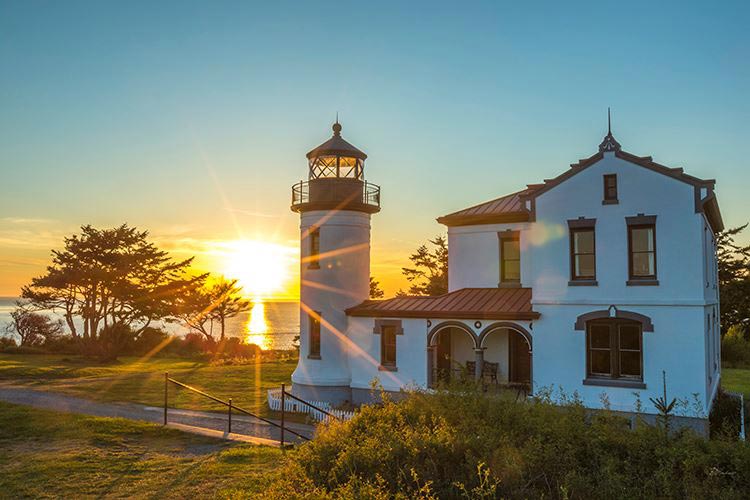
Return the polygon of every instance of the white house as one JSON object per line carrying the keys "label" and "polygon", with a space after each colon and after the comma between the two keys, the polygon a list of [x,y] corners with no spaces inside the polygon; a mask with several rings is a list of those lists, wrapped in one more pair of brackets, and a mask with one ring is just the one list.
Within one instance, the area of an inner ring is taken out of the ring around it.
{"label": "white house", "polygon": [[441,296],[369,300],[370,216],[380,210],[380,188],[364,181],[365,154],[340,137],[341,125],[334,124],[334,137],[309,153],[309,180],[293,186],[292,210],[301,214],[301,345],[299,364],[292,377],[294,394],[307,399],[359,403],[371,400],[371,382],[376,379],[385,390],[397,392],[406,387],[429,387],[442,379],[473,375],[491,386],[550,390],[578,395],[588,408],[603,408],[603,394],[612,410],[632,413],[640,403],[644,413],[657,413],[648,398],[661,396],[666,373],[668,396],[691,402],[691,408],[681,413],[703,426],[720,383],[720,368],[716,238],[723,225],[712,180],[704,180],[624,151],[609,131],[595,154],[578,162],[556,178],[437,219],[449,229],[449,293]]}

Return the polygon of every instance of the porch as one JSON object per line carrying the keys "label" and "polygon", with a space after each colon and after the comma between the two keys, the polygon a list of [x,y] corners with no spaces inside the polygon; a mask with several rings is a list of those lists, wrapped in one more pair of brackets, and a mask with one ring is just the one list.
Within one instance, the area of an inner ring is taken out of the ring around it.
{"label": "porch", "polygon": [[462,322],[451,321],[438,324],[428,335],[427,359],[428,373],[428,387],[435,388],[457,381],[462,382],[472,381],[480,383],[486,392],[494,392],[509,389],[526,394],[531,391],[532,369],[532,349],[531,336],[522,326],[509,322],[494,323],[477,334]]}

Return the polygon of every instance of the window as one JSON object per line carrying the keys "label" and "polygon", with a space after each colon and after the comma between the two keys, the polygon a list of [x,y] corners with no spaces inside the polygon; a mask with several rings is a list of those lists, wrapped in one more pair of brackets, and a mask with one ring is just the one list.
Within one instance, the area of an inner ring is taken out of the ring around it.
{"label": "window", "polygon": [[396,326],[390,325],[385,325],[381,327],[381,365],[384,367],[396,367]]}
{"label": "window", "polygon": [[309,337],[309,350],[308,357],[313,358],[320,358],[321,333],[320,312],[314,312],[309,314],[308,315]]}
{"label": "window", "polygon": [[636,321],[616,319],[591,320],[587,325],[587,377],[597,379],[612,379],[624,381],[642,381],[643,377],[642,354],[642,325]]}
{"label": "window", "polygon": [[656,280],[656,259],[655,226],[652,224],[645,225],[628,225],[628,231],[629,253],[629,272],[630,280]]}
{"label": "window", "polygon": [[571,281],[591,281],[596,280],[595,236],[594,226],[585,228],[570,228],[571,267]]}
{"label": "window", "polygon": [[604,185],[604,189],[603,204],[618,204],[617,181],[617,174],[608,174],[603,176]]}
{"label": "window", "polygon": [[500,284],[520,284],[520,238],[518,232],[505,232],[499,233],[500,247]]}
{"label": "window", "polygon": [[309,236],[309,243],[310,247],[309,258],[309,263],[308,268],[313,269],[317,269],[321,266],[319,265],[320,243],[320,228],[315,229],[310,231]]}

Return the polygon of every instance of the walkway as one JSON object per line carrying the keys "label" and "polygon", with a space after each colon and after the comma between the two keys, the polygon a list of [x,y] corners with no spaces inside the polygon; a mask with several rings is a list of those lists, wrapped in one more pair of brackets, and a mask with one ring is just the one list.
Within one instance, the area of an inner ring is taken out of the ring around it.
{"label": "walkway", "polygon": [[[31,406],[37,408],[68,413],[75,413],[105,417],[116,417],[163,424],[163,407],[153,407],[130,403],[103,403],[58,393],[30,389],[22,387],[2,386],[0,390],[0,400],[11,403]],[[168,408],[168,422],[180,430],[270,445],[279,441],[280,432],[278,428],[237,412],[232,414],[232,427],[233,435],[226,436],[227,424],[227,413],[221,413]],[[286,422],[285,427],[308,437],[313,437],[315,427],[310,425]],[[288,442],[296,442],[302,440],[287,432],[284,439]],[[247,439],[247,436],[258,438],[257,440]],[[203,429],[214,432],[199,432]]]}

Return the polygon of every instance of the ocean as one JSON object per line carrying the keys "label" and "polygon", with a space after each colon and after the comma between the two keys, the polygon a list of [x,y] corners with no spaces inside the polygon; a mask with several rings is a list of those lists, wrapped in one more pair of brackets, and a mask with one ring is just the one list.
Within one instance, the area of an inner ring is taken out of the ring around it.
{"label": "ocean", "polygon": [[[229,320],[226,326],[226,334],[231,337],[239,337],[250,343],[255,343],[265,350],[272,349],[294,349],[294,336],[299,335],[299,302],[280,302],[268,301],[266,302],[255,302],[252,309]],[[5,332],[5,326],[10,322],[10,314],[14,307],[15,298],[0,298],[0,334]],[[162,327],[171,333],[181,335],[189,331],[184,326],[177,324],[166,324]]]}

